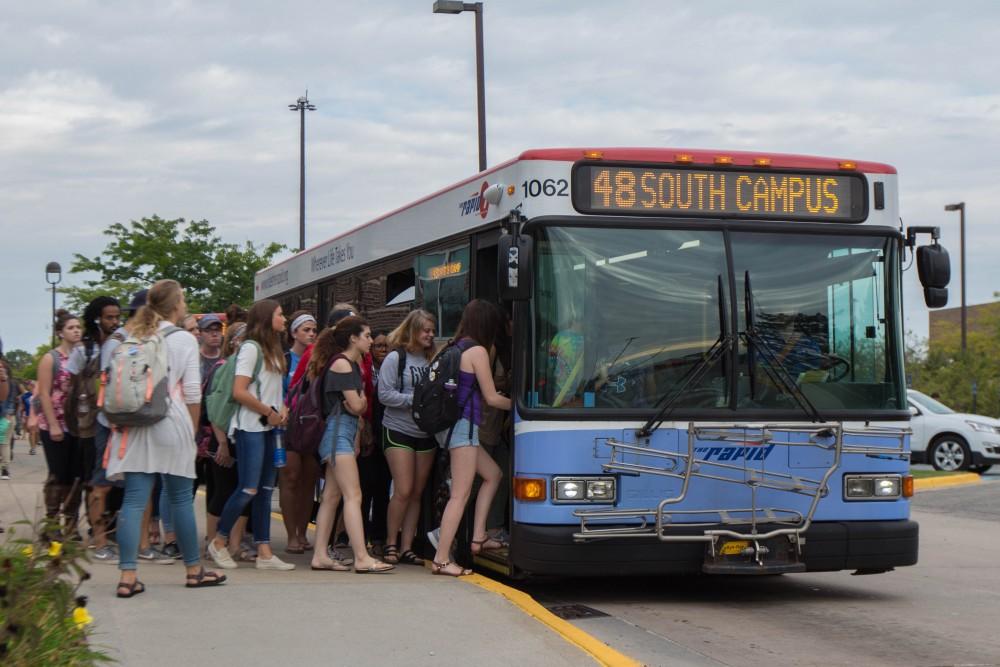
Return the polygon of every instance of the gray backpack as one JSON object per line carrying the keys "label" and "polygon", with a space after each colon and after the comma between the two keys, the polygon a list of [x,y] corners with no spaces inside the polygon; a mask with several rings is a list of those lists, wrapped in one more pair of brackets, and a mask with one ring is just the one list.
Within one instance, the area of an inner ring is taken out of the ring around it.
{"label": "gray backpack", "polygon": [[183,329],[171,326],[145,338],[139,338],[130,334],[115,350],[102,378],[101,391],[98,404],[111,424],[118,427],[149,426],[163,419],[169,410],[170,390],[168,383],[168,360],[166,338]]}

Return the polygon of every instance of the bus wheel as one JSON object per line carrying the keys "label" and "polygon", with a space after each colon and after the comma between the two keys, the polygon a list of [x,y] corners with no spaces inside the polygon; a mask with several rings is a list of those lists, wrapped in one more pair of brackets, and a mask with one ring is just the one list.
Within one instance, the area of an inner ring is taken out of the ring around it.
{"label": "bus wheel", "polygon": [[941,471],[950,471],[966,470],[971,466],[972,458],[970,449],[964,438],[956,435],[946,434],[935,439],[929,449],[929,459],[934,469]]}

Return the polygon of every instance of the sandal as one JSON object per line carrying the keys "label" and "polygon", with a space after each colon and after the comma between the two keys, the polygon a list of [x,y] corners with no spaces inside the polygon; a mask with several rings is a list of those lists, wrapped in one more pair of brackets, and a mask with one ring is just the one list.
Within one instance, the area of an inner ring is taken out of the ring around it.
{"label": "sandal", "polygon": [[398,561],[400,563],[412,565],[423,566],[424,564],[424,560],[418,556],[411,550],[408,549],[399,556]]}
{"label": "sandal", "polygon": [[382,556],[384,562],[392,564],[396,564],[400,562],[400,557],[397,545],[394,544],[384,545]]}
{"label": "sandal", "polygon": [[207,571],[202,567],[197,574],[187,574],[185,587],[190,588],[207,587],[220,585],[226,581],[227,577],[216,572],[211,571]]}
{"label": "sandal", "polygon": [[137,579],[130,584],[123,581],[118,583],[116,595],[119,598],[129,598],[139,594],[145,591],[145,587],[143,583]]}
{"label": "sandal", "polygon": [[379,561],[375,561],[373,565],[367,568],[354,568],[355,572],[360,574],[371,573],[385,573],[395,569],[395,565],[388,563]]}
{"label": "sandal", "polygon": [[296,555],[305,553],[305,548],[300,546],[298,547],[286,546],[285,552],[289,554],[294,554]]}
{"label": "sandal", "polygon": [[319,566],[315,565],[310,565],[310,569],[314,571],[331,571],[342,572],[351,571],[350,567],[336,561],[332,561],[329,565],[324,564]]}
{"label": "sandal", "polygon": [[494,537],[488,535],[481,540],[471,540],[471,552],[474,554],[478,554],[483,551],[491,551],[506,548],[510,545]]}
{"label": "sandal", "polygon": [[459,577],[472,575],[473,573],[472,569],[462,568],[461,567],[459,572],[454,572],[445,570],[454,563],[451,561],[446,561],[442,563],[432,560],[432,574],[454,577]]}

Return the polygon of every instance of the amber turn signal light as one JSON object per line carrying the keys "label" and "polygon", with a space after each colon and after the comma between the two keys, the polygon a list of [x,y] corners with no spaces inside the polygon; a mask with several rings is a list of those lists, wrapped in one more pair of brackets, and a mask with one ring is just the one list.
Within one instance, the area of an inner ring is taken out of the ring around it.
{"label": "amber turn signal light", "polygon": [[514,494],[516,499],[529,502],[542,501],[546,500],[546,485],[544,479],[536,478],[532,478],[514,477]]}
{"label": "amber turn signal light", "polygon": [[911,498],[914,494],[914,477],[907,475],[903,476],[902,483],[902,497],[907,498]]}

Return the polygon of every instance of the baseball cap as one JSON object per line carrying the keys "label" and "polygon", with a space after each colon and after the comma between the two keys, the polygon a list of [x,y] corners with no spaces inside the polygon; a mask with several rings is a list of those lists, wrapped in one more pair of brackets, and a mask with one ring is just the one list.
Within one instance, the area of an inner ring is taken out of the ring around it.
{"label": "baseball cap", "polygon": [[215,313],[210,313],[202,316],[198,321],[198,328],[203,331],[213,325],[218,325],[221,329],[222,325],[222,321]]}
{"label": "baseball cap", "polygon": [[147,304],[148,289],[143,289],[136,292],[133,296],[127,310],[132,313],[134,313],[140,308]]}

